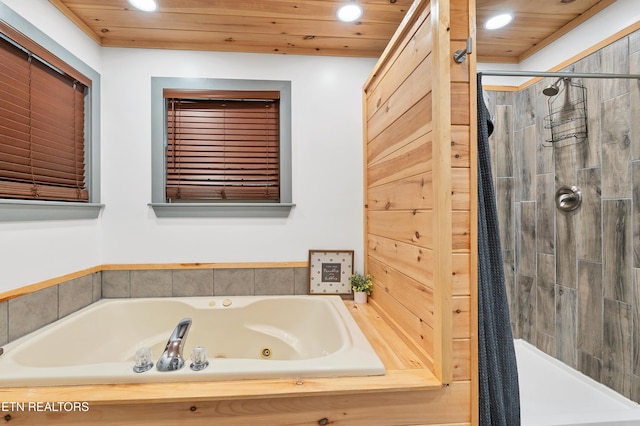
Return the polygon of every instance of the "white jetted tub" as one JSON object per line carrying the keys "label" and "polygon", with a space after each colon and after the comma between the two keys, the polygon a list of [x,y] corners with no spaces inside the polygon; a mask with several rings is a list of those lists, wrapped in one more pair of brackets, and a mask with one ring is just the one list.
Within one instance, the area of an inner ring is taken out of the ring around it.
{"label": "white jetted tub", "polygon": [[[4,346],[4,352],[0,357],[0,387],[60,385],[198,381],[253,379],[384,375],[384,367],[339,296],[237,296],[227,297],[104,299]],[[176,326],[184,318],[191,318],[191,325],[183,345],[184,368],[173,371],[157,371],[157,362]],[[142,373],[134,372],[134,353],[143,346],[151,349],[154,367]],[[192,348],[205,347],[209,355],[209,366],[200,371],[190,369]]]}
{"label": "white jetted tub", "polygon": [[639,405],[559,361],[551,357],[524,341],[516,339],[515,344],[520,390],[522,426],[636,426],[640,425],[640,409]]}

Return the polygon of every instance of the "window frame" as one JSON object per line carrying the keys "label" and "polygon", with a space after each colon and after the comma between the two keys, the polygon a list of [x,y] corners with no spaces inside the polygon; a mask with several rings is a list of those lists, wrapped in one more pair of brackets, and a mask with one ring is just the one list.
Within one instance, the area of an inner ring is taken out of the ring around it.
{"label": "window frame", "polygon": [[0,198],[0,222],[32,221],[43,220],[66,220],[97,219],[103,206],[100,202],[100,74],[19,15],[0,2],[0,21],[17,31],[91,80],[91,85],[85,97],[85,174],[86,186],[89,192],[89,202],[79,202],[27,200]]}
{"label": "window frame", "polygon": [[[207,78],[151,77],[151,102],[152,148],[151,152],[152,186],[152,202],[148,204],[158,217],[287,217],[294,206],[292,202],[291,131],[291,82],[276,80],[242,80]],[[165,106],[164,89],[189,90],[221,90],[280,91],[280,202],[220,202],[192,203],[186,202],[172,203],[166,202],[166,164],[165,149],[167,144]]]}

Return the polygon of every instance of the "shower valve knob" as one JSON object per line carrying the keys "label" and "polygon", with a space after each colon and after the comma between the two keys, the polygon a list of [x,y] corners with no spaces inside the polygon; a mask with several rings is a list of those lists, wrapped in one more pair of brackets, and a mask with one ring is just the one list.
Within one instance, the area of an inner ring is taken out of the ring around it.
{"label": "shower valve knob", "polygon": [[582,191],[578,187],[574,186],[565,185],[558,189],[555,195],[556,205],[558,209],[567,212],[572,211],[578,208],[582,201]]}

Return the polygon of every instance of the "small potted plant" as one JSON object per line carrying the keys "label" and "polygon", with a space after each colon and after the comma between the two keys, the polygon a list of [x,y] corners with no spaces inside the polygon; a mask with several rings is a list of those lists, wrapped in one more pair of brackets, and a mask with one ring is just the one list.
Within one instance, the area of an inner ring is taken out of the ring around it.
{"label": "small potted plant", "polygon": [[352,289],[354,293],[354,299],[355,303],[360,304],[367,303],[367,297],[370,293],[373,286],[373,283],[370,275],[363,275],[358,273],[354,273],[349,277]]}

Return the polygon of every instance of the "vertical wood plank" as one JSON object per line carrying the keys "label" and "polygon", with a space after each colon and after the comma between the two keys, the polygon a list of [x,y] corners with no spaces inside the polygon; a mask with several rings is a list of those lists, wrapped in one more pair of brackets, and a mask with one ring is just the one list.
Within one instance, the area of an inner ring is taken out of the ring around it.
{"label": "vertical wood plank", "polygon": [[556,329],[555,333],[556,339],[556,350],[555,357],[570,366],[576,369],[577,361],[577,355],[574,342],[576,341],[577,325],[576,311],[575,307],[577,298],[576,289],[557,285],[556,288]]}
{"label": "vertical wood plank", "polygon": [[603,351],[602,382],[618,392],[626,396],[630,396],[630,374],[629,372],[631,348],[631,308],[629,304],[604,298]]}
{"label": "vertical wood plank", "polygon": [[601,206],[601,190],[600,179],[601,175],[599,167],[592,169],[582,169],[577,171],[577,186],[582,189],[583,199],[581,207],[577,210],[577,228],[582,231],[577,233],[577,254],[578,258],[595,262],[602,262],[602,234],[600,231],[602,223]]}
{"label": "vertical wood plank", "polygon": [[466,98],[461,95],[460,108],[454,107],[459,104],[452,101],[452,86],[456,87],[459,92],[465,93],[460,84],[451,84],[451,82],[450,0],[431,0],[431,19],[433,31],[433,99],[434,103],[433,128],[433,178],[434,188],[439,188],[434,193],[434,209],[436,216],[434,223],[434,246],[438,247],[434,259],[434,279],[438,284],[435,289],[435,318],[434,327],[435,375],[445,383],[451,383],[453,375],[451,364],[444,360],[451,359],[453,350],[452,343],[452,260],[451,255],[452,239],[451,232],[452,226],[450,213],[452,209],[451,192],[451,126],[455,109],[458,117],[456,123],[465,124],[465,109],[468,117],[468,84]]}
{"label": "vertical wood plank", "polygon": [[630,200],[604,200],[603,205],[603,234],[604,250],[603,254],[604,270],[604,297],[628,303],[632,301],[632,281],[631,277],[632,259],[632,251],[631,204]]}
{"label": "vertical wood plank", "polygon": [[597,358],[602,358],[602,353],[603,307],[602,300],[603,291],[602,276],[602,264],[583,261],[579,261],[578,272],[578,319],[577,346],[579,350]]}
{"label": "vertical wood plank", "polygon": [[640,161],[632,161],[633,181],[632,201],[633,207],[632,213],[633,227],[633,265],[636,269],[640,267]]}
{"label": "vertical wood plank", "polygon": [[554,217],[556,209],[554,197],[555,192],[554,187],[554,177],[551,173],[536,175],[537,188],[536,193],[536,237],[537,253],[555,254],[555,241],[554,237],[555,223]]}
{"label": "vertical wood plank", "polygon": [[575,288],[577,277],[576,248],[576,228],[575,224],[576,212],[565,212],[556,210],[556,282],[564,286]]}
{"label": "vertical wood plank", "polygon": [[[632,312],[632,342],[633,346],[632,351],[632,373],[636,376],[640,376],[640,291],[635,291]],[[634,267],[633,272],[635,289],[640,285],[640,269]]]}
{"label": "vertical wood plank", "polygon": [[517,321],[517,330],[519,337],[527,341],[535,341],[536,331],[536,296],[537,292],[536,285],[536,278],[524,275],[517,275],[517,298],[518,302]]}
{"label": "vertical wood plank", "polygon": [[631,157],[630,112],[630,98],[628,94],[604,102],[602,108],[602,198],[629,198],[631,194],[631,168],[630,161]]}
{"label": "vertical wood plank", "polygon": [[529,277],[536,277],[536,271],[536,205],[532,202],[521,202],[520,230],[518,247],[519,251],[519,268],[518,273]]}
{"label": "vertical wood plank", "polygon": [[555,273],[554,256],[546,254],[538,253],[537,276],[537,283],[536,318],[537,316],[536,329],[537,333],[544,333],[551,336],[555,334],[555,292],[554,277]]}

